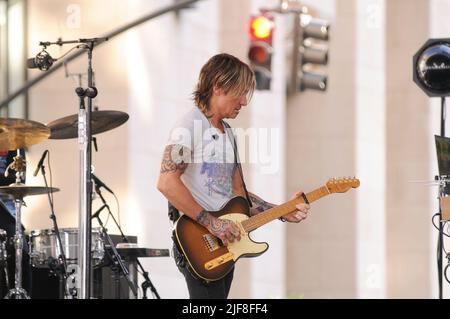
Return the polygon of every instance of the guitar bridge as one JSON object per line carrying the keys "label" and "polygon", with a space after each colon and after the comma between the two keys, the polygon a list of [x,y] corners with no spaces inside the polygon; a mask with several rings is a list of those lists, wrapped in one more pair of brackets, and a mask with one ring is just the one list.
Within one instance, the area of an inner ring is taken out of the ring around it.
{"label": "guitar bridge", "polygon": [[230,252],[227,253],[212,260],[204,264],[205,269],[210,270],[219,266],[229,261],[233,260],[234,255]]}
{"label": "guitar bridge", "polygon": [[206,245],[206,246],[210,252],[217,250],[220,246],[219,241],[216,237],[210,234],[205,234],[204,236],[203,234],[203,239]]}

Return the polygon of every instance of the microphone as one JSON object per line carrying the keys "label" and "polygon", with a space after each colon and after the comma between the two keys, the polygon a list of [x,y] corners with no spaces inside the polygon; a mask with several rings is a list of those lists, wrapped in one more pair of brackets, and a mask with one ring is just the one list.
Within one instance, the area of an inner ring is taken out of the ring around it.
{"label": "microphone", "polygon": [[43,71],[47,71],[53,64],[53,62],[57,61],[57,59],[53,59],[47,51],[43,50],[36,55],[36,57],[27,59],[27,67],[31,69],[35,68],[39,68],[39,70]]}
{"label": "microphone", "polygon": [[113,194],[115,193],[99,179],[95,174],[91,173],[91,176],[94,181],[96,185],[96,186],[101,187],[103,187],[108,191]]}
{"label": "microphone", "polygon": [[45,157],[49,151],[47,150],[45,150],[42,155],[40,160],[39,161],[37,166],[33,174],[34,177],[37,176],[38,173],[43,164]]}
{"label": "microphone", "polygon": [[213,134],[215,135],[212,135],[212,138],[215,140],[217,140],[219,136],[217,134]]}

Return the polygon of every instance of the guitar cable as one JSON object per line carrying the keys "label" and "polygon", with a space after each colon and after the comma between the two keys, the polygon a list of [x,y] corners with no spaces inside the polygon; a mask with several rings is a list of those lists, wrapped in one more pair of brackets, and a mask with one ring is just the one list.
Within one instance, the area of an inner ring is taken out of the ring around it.
{"label": "guitar cable", "polygon": [[[450,267],[450,255],[446,250],[444,240],[442,249],[444,252],[447,259],[447,264],[444,269],[443,272],[444,277],[446,281],[450,284],[450,280],[447,274],[447,272]],[[440,230],[438,226],[435,222],[435,218],[439,216],[439,213],[437,213],[433,215],[432,219],[432,223],[435,228],[440,232]],[[450,237],[450,235],[445,232],[446,231],[442,231],[442,234],[448,237]],[[444,226],[443,228],[447,225],[448,228],[450,225],[448,225],[447,221],[444,221]],[[439,250],[439,246],[438,244],[437,250]],[[439,255],[439,251],[437,251],[437,255]]]}
{"label": "guitar cable", "polygon": [[[432,219],[432,223],[435,228],[439,231],[440,231],[439,227],[438,226],[435,222],[435,218],[439,216],[439,213],[437,213],[433,215]],[[445,235],[445,236],[450,238],[450,235],[444,231],[443,230],[443,235]],[[447,221],[445,221],[444,224],[445,226],[447,223]]]}

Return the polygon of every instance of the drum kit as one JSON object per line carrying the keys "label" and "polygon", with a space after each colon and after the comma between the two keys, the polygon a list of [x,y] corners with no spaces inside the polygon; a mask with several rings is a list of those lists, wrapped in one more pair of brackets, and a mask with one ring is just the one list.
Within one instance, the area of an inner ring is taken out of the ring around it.
{"label": "drum kit", "polygon": [[[7,118],[0,118],[0,150],[18,151],[13,161],[6,169],[5,176],[11,171],[15,171],[15,183],[0,187],[0,196],[9,198],[14,201],[15,209],[15,233],[14,238],[15,264],[14,287],[7,292],[6,299],[26,299],[30,298],[27,292],[22,286],[22,252],[24,244],[24,238],[22,227],[21,209],[24,203],[24,198],[29,196],[49,194],[60,191],[56,187],[28,186],[23,183],[26,167],[26,163],[19,150],[39,143],[47,139],[69,139],[78,137],[78,115],[71,115],[46,124],[23,119]],[[77,263],[78,245],[78,229],[74,228],[61,229],[35,230],[30,233],[30,256],[33,267],[49,267],[49,260],[59,261],[61,255],[65,256],[65,262],[72,264]],[[118,111],[93,111],[91,117],[91,130],[93,135],[108,131],[121,125],[127,121],[129,117],[126,113]],[[92,229],[92,241],[93,265],[98,264],[103,257],[104,249],[98,229]],[[8,256],[6,246],[7,239],[5,230],[0,229],[0,271],[5,273],[6,283],[8,287],[7,260]]]}

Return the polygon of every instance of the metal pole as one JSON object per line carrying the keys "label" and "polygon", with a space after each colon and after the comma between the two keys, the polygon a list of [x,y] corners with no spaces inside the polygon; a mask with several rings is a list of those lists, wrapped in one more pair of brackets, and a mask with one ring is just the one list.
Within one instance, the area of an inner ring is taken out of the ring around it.
{"label": "metal pole", "polygon": [[[440,199],[445,195],[446,179],[440,187],[439,206],[439,227],[437,257],[439,293],[439,299],[443,299],[443,230],[444,232],[443,226],[441,201]],[[446,112],[445,97],[441,97],[441,122],[440,135],[445,138],[445,130]]]}
{"label": "metal pole", "polygon": [[15,199],[16,217],[16,222],[15,229],[16,233],[15,242],[15,265],[16,269],[15,276],[15,289],[19,292],[22,288],[22,267],[23,245],[23,233],[21,227],[22,227],[21,220],[21,214],[22,198],[17,198],[19,199]]}
{"label": "metal pole", "polygon": [[[78,277],[80,290],[79,294],[79,298],[85,299],[88,298],[89,285],[86,281],[88,270],[87,262],[84,251],[91,251],[88,247],[85,239],[87,235],[87,226],[85,222],[85,213],[84,212],[87,206],[87,193],[85,168],[87,164],[87,156],[86,158],[88,144],[86,130],[87,130],[86,125],[87,122],[86,109],[83,102],[81,105],[78,117],[78,132],[80,169],[79,200],[79,243],[78,252],[79,270]],[[84,99],[84,97],[80,97],[80,99]]]}
{"label": "metal pole", "polygon": [[299,72],[302,72],[301,65],[302,67],[301,55],[299,54],[299,50],[300,44],[303,40],[303,31],[301,27],[301,18],[300,14],[294,12],[294,33],[292,53],[291,69],[291,73],[290,75],[291,77],[288,88],[289,95],[298,91],[300,85],[299,76]]}
{"label": "metal pole", "polygon": [[[80,288],[80,299],[89,299],[91,295],[91,224],[92,194],[91,168],[92,156],[92,150],[91,139],[92,141],[91,126],[92,98],[96,96],[88,96],[88,101],[87,108],[84,112],[80,112],[79,124],[85,123],[79,126],[79,130],[84,129],[84,135],[79,135],[80,151],[80,170],[81,174],[80,179],[79,234],[79,245],[78,250],[80,273],[79,272]],[[87,90],[93,87],[92,52],[96,41],[94,40],[88,44],[88,86]]]}

